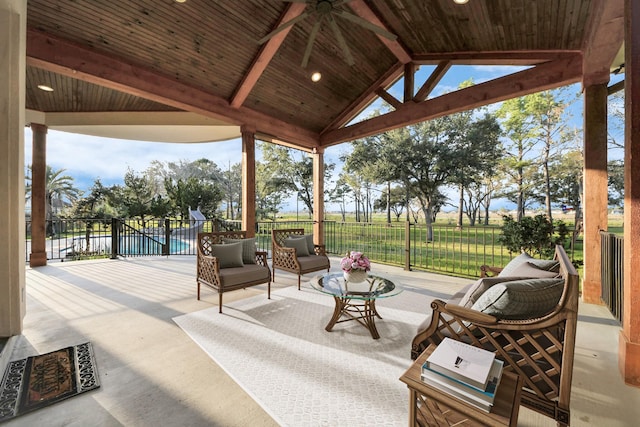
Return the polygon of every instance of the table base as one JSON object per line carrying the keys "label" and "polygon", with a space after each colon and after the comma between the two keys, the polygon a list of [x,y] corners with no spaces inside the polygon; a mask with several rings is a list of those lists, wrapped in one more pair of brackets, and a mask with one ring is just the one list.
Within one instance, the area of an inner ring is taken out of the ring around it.
{"label": "table base", "polygon": [[[355,320],[369,330],[374,340],[380,338],[375,323],[375,317],[382,318],[377,312],[374,299],[356,300],[360,303],[355,303],[353,299],[348,297],[340,297],[334,296],[335,303],[335,307],[333,315],[331,319],[325,328],[326,331],[331,332],[334,326],[338,323]],[[344,315],[347,318],[341,319]]]}

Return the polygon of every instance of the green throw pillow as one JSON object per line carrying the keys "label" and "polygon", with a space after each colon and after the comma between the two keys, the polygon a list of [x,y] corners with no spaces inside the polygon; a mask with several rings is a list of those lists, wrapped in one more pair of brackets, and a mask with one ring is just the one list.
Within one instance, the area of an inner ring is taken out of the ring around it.
{"label": "green throw pillow", "polygon": [[301,257],[309,256],[309,254],[307,242],[307,238],[303,236],[298,237],[289,237],[284,240],[284,246],[290,248],[296,248],[296,256]]}
{"label": "green throw pillow", "polygon": [[493,286],[500,283],[518,280],[527,278],[527,276],[521,276],[519,277],[487,277],[478,279],[466,292],[458,305],[469,308],[471,308],[473,305],[480,297],[484,293]]}
{"label": "green throw pillow", "polygon": [[472,309],[489,314],[501,319],[524,320],[542,316],[552,311],[558,303],[563,291],[564,279],[548,278],[541,279],[526,279],[496,284],[489,289],[473,304]]}
{"label": "green throw pillow", "polygon": [[527,262],[532,264],[541,269],[544,270],[553,272],[558,273],[560,268],[560,265],[559,261],[555,260],[536,259],[532,259]]}
{"label": "green throw pillow", "polygon": [[223,238],[222,240],[224,244],[235,243],[242,243],[242,259],[244,264],[256,264],[256,247],[255,238],[234,239],[230,238]]}
{"label": "green throw pillow", "polygon": [[219,258],[218,259],[220,268],[243,267],[242,252],[243,243],[239,242],[238,243],[220,244],[212,245],[212,256]]}
{"label": "green throw pillow", "polygon": [[313,238],[313,234],[307,234],[309,235],[304,235],[307,241],[307,244],[309,255],[314,255],[315,253],[315,247]]}

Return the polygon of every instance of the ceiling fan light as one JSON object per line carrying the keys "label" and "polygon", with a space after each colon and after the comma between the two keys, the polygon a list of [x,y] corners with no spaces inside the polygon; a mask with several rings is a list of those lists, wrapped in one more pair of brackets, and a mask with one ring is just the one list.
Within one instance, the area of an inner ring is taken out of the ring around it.
{"label": "ceiling fan light", "polygon": [[39,85],[37,87],[40,89],[47,92],[52,92],[55,90],[50,86],[42,84]]}
{"label": "ceiling fan light", "polygon": [[313,82],[317,82],[321,80],[322,76],[320,72],[316,71],[311,74],[311,79]]}
{"label": "ceiling fan light", "polygon": [[464,4],[468,3],[469,0],[452,0],[455,2],[453,3],[460,4]]}

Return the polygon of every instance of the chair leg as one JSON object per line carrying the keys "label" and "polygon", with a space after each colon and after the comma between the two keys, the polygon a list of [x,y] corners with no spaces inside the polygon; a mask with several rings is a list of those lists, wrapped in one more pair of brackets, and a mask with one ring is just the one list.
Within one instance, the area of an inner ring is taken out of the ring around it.
{"label": "chair leg", "polygon": [[268,299],[270,299],[271,281],[270,283],[269,281],[268,286]]}
{"label": "chair leg", "polygon": [[222,294],[223,293],[219,292],[219,313],[222,313]]}
{"label": "chair leg", "polygon": [[301,276],[299,273],[298,278],[298,290],[301,290]]}
{"label": "chair leg", "polygon": [[201,282],[197,281],[197,300],[200,300],[200,283]]}

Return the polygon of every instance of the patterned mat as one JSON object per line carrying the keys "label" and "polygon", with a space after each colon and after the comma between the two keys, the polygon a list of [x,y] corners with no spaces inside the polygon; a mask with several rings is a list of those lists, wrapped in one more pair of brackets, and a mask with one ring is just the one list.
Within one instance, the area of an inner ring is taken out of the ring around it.
{"label": "patterned mat", "polygon": [[10,362],[4,374],[0,388],[0,422],[41,408],[79,394],[99,387],[99,380],[91,343],[86,343],[69,347],[44,354]]}
{"label": "patterned mat", "polygon": [[381,338],[373,341],[368,330],[356,322],[338,323],[330,333],[324,330],[332,314],[334,305],[333,298],[310,289],[298,290],[292,287],[273,292],[271,301],[261,295],[225,305],[221,315],[216,307],[177,317],[173,319],[184,331],[282,426],[400,426],[408,424],[409,390],[398,379],[410,365],[410,343],[418,325],[425,319],[431,298],[417,290],[408,289],[396,296],[377,302],[378,311],[384,319],[375,321]]}

